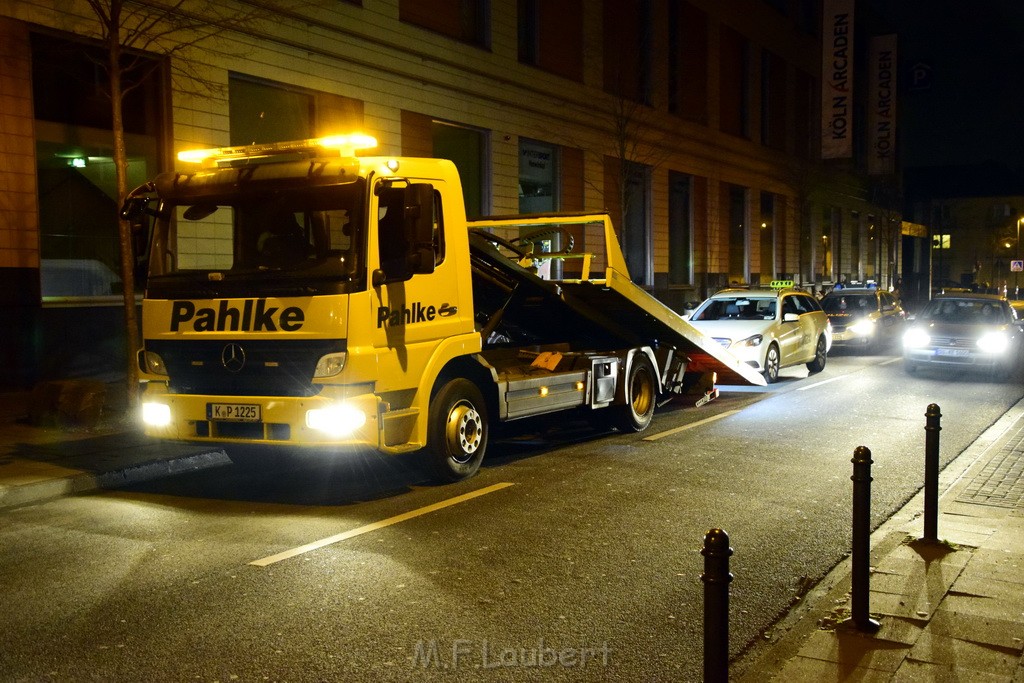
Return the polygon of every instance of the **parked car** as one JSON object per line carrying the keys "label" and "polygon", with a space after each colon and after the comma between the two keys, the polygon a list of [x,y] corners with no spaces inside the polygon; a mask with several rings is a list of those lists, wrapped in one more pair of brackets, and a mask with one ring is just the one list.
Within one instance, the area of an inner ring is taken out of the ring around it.
{"label": "parked car", "polygon": [[689,318],[691,324],[723,345],[736,357],[758,369],[769,383],[775,382],[781,368],[805,363],[811,374],[824,370],[827,355],[832,343],[831,326],[817,299],[810,294],[792,289],[777,290],[767,289],[726,289],[715,294],[703,302]]}
{"label": "parked car", "polygon": [[873,351],[900,338],[905,321],[906,315],[898,301],[890,293],[876,289],[847,289],[833,290],[821,300],[821,304],[831,323],[834,344],[860,347]]}
{"label": "parked car", "polygon": [[936,297],[913,317],[903,337],[903,354],[905,371],[912,373],[924,366],[953,367],[974,367],[986,369],[997,377],[1008,378],[1019,368],[1023,339],[1022,322],[1018,320],[1008,301],[999,295],[977,294],[957,294]]}

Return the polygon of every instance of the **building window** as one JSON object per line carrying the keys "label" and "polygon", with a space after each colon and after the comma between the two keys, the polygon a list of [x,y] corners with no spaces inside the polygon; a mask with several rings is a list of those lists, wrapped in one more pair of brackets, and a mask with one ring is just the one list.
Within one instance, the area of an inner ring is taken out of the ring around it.
{"label": "building window", "polygon": [[649,215],[651,166],[625,160],[607,155],[604,159],[604,197],[605,205],[618,232],[619,240],[632,282],[642,286],[651,285],[651,236]]}
{"label": "building window", "polygon": [[748,137],[749,111],[749,44],[745,38],[730,28],[723,26],[720,33],[720,107],[719,114],[721,131],[735,136]]}
{"label": "building window", "polygon": [[246,145],[295,140],[314,138],[314,98],[310,93],[280,85],[231,74],[229,81],[229,120],[231,145]]}
{"label": "building window", "polygon": [[245,145],[316,138],[322,136],[354,132],[363,130],[363,101],[320,91],[306,90],[274,82],[261,80],[239,74],[231,74],[229,78],[229,120],[231,145]]}
{"label": "building window", "polygon": [[[519,212],[524,214],[535,213],[548,213],[558,210],[558,188],[559,168],[558,147],[550,144],[529,140],[521,139],[519,145]],[[558,232],[545,236],[535,243],[535,251],[547,252],[560,251],[563,247]],[[561,277],[561,263],[549,260],[538,263],[538,274],[545,279],[557,278]],[[532,228],[526,228],[521,231],[520,237],[530,232]]]}
{"label": "building window", "polygon": [[[103,66],[106,54],[98,48],[47,35],[32,34],[31,41],[40,232],[41,288],[43,297],[115,296],[121,294],[121,272],[117,214],[117,192],[113,154],[112,109],[108,93],[108,76]],[[128,160],[128,186],[135,187],[150,179],[160,169],[159,143],[163,135],[160,62],[138,55],[125,55],[123,81],[128,88],[123,101],[123,118]],[[136,290],[141,290],[145,283],[136,278]]]}
{"label": "building window", "polygon": [[669,285],[692,284],[692,250],[693,180],[691,175],[670,171],[668,176],[669,192]]}
{"label": "building window", "polygon": [[786,63],[778,56],[765,49],[762,53],[761,94],[761,144],[776,150],[783,150],[785,146],[786,74]]}
{"label": "building window", "polygon": [[604,34],[603,46],[604,62],[604,90],[611,95],[645,104],[651,104],[651,37],[652,23],[651,0],[605,0],[603,4]]}
{"label": "building window", "polygon": [[686,2],[669,3],[669,17],[668,104],[670,112],[687,119],[706,124],[708,119],[708,21],[705,13]]}
{"label": "building window", "polygon": [[557,189],[558,167],[557,146],[525,139],[521,139],[519,145],[519,213],[543,213],[557,210]]}
{"label": "building window", "polygon": [[804,72],[797,71],[795,78],[793,117],[793,147],[794,155],[801,159],[810,159],[812,155],[813,141],[816,136],[813,132],[812,122],[815,118],[817,109],[820,105],[816,96],[814,79]]}
{"label": "building window", "polygon": [[399,9],[399,17],[401,21],[413,24],[463,42],[486,48],[490,45],[489,28],[490,4],[488,0],[400,0]]}
{"label": "building window", "polygon": [[758,232],[760,239],[760,277],[762,282],[769,282],[775,278],[776,272],[776,261],[775,257],[776,237],[775,215],[776,217],[775,196],[770,192],[761,192],[760,199],[760,222]]}
{"label": "building window", "polygon": [[485,162],[486,158],[486,136],[482,130],[439,121],[431,121],[431,131],[434,157],[452,160],[458,170],[461,180],[467,217],[477,217],[485,214],[485,189],[488,185]]}
{"label": "building window", "polygon": [[518,61],[576,81],[582,81],[583,63],[583,13],[582,0],[518,0]]}
{"label": "building window", "polygon": [[747,205],[748,193],[747,188],[732,185],[728,185],[727,199],[729,243],[728,247],[729,259],[729,275],[730,283],[746,283],[749,278],[747,254],[748,255]]}

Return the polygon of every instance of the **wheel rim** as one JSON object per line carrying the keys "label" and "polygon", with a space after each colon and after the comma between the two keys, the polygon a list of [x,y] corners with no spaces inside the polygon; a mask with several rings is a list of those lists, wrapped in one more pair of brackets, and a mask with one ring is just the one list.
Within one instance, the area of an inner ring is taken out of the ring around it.
{"label": "wheel rim", "polygon": [[650,409],[653,401],[653,381],[648,371],[642,370],[637,373],[634,378],[631,389],[632,398],[631,402],[633,410],[637,416],[645,416]]}
{"label": "wheel rim", "polygon": [[823,363],[826,355],[824,339],[819,339],[816,350],[816,355],[815,359],[818,365],[824,364]]}
{"label": "wheel rim", "polygon": [[779,368],[779,358],[778,353],[775,347],[771,347],[768,352],[765,365],[767,375],[771,378],[777,377]]}
{"label": "wheel rim", "polygon": [[452,407],[447,423],[446,435],[451,457],[456,463],[463,464],[470,462],[482,443],[484,431],[483,423],[480,413],[469,403],[460,403]]}

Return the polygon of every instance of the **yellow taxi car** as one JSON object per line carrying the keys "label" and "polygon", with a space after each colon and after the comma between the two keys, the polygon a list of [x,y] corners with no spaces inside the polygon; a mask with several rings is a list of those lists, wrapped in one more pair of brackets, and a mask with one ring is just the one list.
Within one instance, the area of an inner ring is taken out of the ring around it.
{"label": "yellow taxi car", "polygon": [[689,317],[689,322],[700,331],[715,339],[735,356],[760,371],[768,383],[776,382],[781,368],[802,364],[813,374],[824,369],[828,352],[832,344],[832,328],[817,299],[809,293],[789,288],[779,289],[725,289],[713,295],[700,304]]}
{"label": "yellow taxi car", "polygon": [[889,292],[865,288],[847,288],[833,290],[822,299],[821,304],[832,325],[834,344],[838,346],[854,346],[873,351],[900,338],[905,324],[906,315],[899,302]]}

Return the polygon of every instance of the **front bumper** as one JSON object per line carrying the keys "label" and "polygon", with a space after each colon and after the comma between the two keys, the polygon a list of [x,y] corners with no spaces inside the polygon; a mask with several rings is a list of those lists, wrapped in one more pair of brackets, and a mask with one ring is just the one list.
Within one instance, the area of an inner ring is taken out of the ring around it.
{"label": "front bumper", "polygon": [[[191,395],[170,394],[162,387],[156,388],[150,385],[142,397],[143,406],[149,403],[167,407],[161,411],[168,414],[168,422],[163,425],[144,424],[145,433],[153,437],[178,441],[322,447],[326,446],[379,447],[379,429],[380,399],[372,393],[353,396],[325,395],[310,397]],[[343,433],[333,433],[310,425],[310,411],[335,408],[342,405],[349,411],[357,411],[365,417],[363,424]],[[224,404],[258,406],[259,419],[251,421],[215,419],[210,413],[210,406]]]}
{"label": "front bumper", "polygon": [[947,349],[940,347],[927,347],[923,348],[904,349],[903,355],[904,360],[917,364],[927,364],[947,366],[970,366],[988,368],[997,367],[1007,362],[1008,354],[992,354],[970,349]]}
{"label": "front bumper", "polygon": [[875,334],[859,334],[851,330],[835,331],[834,328],[832,336],[832,343],[838,345],[856,345],[854,344],[865,345],[870,343],[875,339]]}

